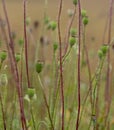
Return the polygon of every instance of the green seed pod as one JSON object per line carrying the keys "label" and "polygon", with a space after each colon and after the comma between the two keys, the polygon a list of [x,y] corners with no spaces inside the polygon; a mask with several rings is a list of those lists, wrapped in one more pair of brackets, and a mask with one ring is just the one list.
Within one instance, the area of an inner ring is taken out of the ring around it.
{"label": "green seed pod", "polygon": [[99,59],[102,59],[104,55],[103,56],[103,52],[100,50],[99,49],[98,54]]}
{"label": "green seed pod", "polygon": [[70,35],[73,36],[71,37],[76,36],[77,30],[75,28],[71,28],[70,33]]}
{"label": "green seed pod", "polygon": [[53,49],[55,53],[58,48],[58,44],[56,42],[53,44]]}
{"label": "green seed pod", "polygon": [[7,86],[8,82],[8,79],[6,74],[1,74],[0,77],[0,86]]}
{"label": "green seed pod", "polygon": [[69,39],[70,47],[72,47],[76,42],[76,38],[74,37],[70,37]]}
{"label": "green seed pod", "polygon": [[7,52],[4,50],[0,52],[0,57],[2,63],[6,58],[7,56]]}
{"label": "green seed pod", "polygon": [[27,17],[26,20],[26,25],[29,26],[31,22],[31,21],[30,17]]}
{"label": "green seed pod", "polygon": [[101,47],[101,51],[102,51],[105,56],[107,52],[109,48],[109,46],[108,45],[104,45]]}
{"label": "green seed pod", "polygon": [[50,26],[51,24],[51,29],[54,31],[56,29],[57,25],[58,24],[54,21],[51,21]]}
{"label": "green seed pod", "polygon": [[73,0],[73,4],[76,6],[78,2],[78,0]]}
{"label": "green seed pod", "polygon": [[82,20],[84,25],[86,26],[88,23],[89,22],[88,17],[84,17],[83,20]]}
{"label": "green seed pod", "polygon": [[39,61],[38,60],[35,66],[36,68],[36,72],[39,73],[42,71],[43,67],[43,62]]}
{"label": "green seed pod", "polygon": [[86,60],[83,60],[82,63],[82,67],[85,67],[87,64]]}
{"label": "green seed pod", "polygon": [[44,24],[48,24],[50,20],[51,19],[47,16],[45,16],[44,20]]}
{"label": "green seed pod", "polygon": [[24,43],[24,40],[23,39],[19,39],[18,43],[21,47]]}
{"label": "green seed pod", "polygon": [[15,56],[16,62],[18,63],[19,62],[21,58],[21,54],[20,53],[16,53]]}
{"label": "green seed pod", "polygon": [[28,88],[27,90],[27,94],[30,100],[31,99],[34,97],[35,93],[35,89],[33,88]]}
{"label": "green seed pod", "polygon": [[82,19],[84,17],[86,17],[86,12],[87,14],[86,10],[82,9],[81,12]]}

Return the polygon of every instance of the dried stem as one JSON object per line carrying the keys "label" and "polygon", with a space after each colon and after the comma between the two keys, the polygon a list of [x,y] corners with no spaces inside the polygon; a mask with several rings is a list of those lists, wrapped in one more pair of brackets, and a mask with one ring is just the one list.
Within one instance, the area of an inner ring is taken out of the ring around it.
{"label": "dried stem", "polygon": [[63,0],[60,0],[59,9],[58,16],[58,20],[57,18],[58,22],[58,30],[59,44],[59,51],[60,65],[60,80],[61,94],[61,98],[62,112],[62,128],[60,129],[64,130],[64,90],[63,77],[63,72],[62,59],[62,48],[61,35],[61,29],[60,24],[61,18],[62,6]]}
{"label": "dried stem", "polygon": [[11,68],[13,75],[13,76],[15,80],[18,94],[20,109],[21,121],[23,130],[27,130],[26,121],[25,115],[24,112],[23,100],[22,96],[23,98],[22,93],[22,86],[20,84],[19,75],[17,67],[17,64],[15,58],[14,48],[14,44],[12,39],[10,26],[7,13],[6,7],[5,0],[2,0],[3,8],[5,15],[5,16],[7,23],[8,29],[8,33],[10,41],[10,44],[6,34],[6,32],[3,26],[1,28],[4,35],[4,37],[6,41],[7,48],[10,61]]}
{"label": "dried stem", "polygon": [[72,26],[76,13],[76,6],[75,6],[73,15],[69,22],[68,27],[66,33],[67,31],[65,38],[65,51],[63,56],[67,53],[68,47],[68,42],[70,34],[70,30]]}
{"label": "dried stem", "polygon": [[24,33],[25,47],[25,53],[26,67],[26,72],[28,85],[29,89],[31,87],[30,84],[29,74],[28,67],[28,44],[27,37],[27,33],[26,29],[27,31],[26,26],[26,4],[27,0],[24,0]]}
{"label": "dried stem", "polygon": [[81,57],[80,59],[81,44],[81,5],[80,0],[78,0],[78,8],[79,12],[79,16],[78,20],[79,18],[78,29],[78,112],[76,122],[76,130],[80,129],[79,128],[79,124],[80,112],[81,99],[80,92],[80,76],[81,78],[80,73],[80,61]]}

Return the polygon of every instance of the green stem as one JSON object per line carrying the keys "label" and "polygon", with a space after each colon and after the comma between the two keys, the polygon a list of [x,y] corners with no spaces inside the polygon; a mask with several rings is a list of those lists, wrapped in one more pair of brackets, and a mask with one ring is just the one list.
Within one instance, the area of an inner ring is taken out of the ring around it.
{"label": "green stem", "polygon": [[40,77],[38,73],[38,78],[42,91],[45,103],[47,109],[50,122],[52,129],[50,130],[54,130],[53,120],[52,119],[49,106],[47,100],[45,92],[44,88],[45,89]]}
{"label": "green stem", "polygon": [[[97,98],[96,93],[97,88],[99,85],[101,74],[101,73],[103,66],[105,58],[104,56],[103,59],[102,58],[99,64],[99,67],[96,73],[95,77],[96,79],[95,78],[95,83],[93,91],[93,102],[92,111],[92,115],[94,115],[95,117],[96,119],[96,112],[95,106]],[[94,130],[96,127],[97,118],[96,120],[95,118],[95,122],[94,119],[91,118],[92,121],[93,119],[93,123],[95,123],[93,127],[95,127]]]}
{"label": "green stem", "polygon": [[83,36],[83,40],[82,53],[82,61],[81,66],[83,67],[84,58],[85,54],[84,56],[85,52],[85,35],[86,29],[84,25]]}
{"label": "green stem", "polygon": [[[55,97],[54,97],[55,100],[54,100],[54,105],[53,105],[53,114],[52,114],[53,116],[52,115],[53,119],[57,118],[55,116],[56,116],[55,108],[56,109],[57,100],[59,95],[59,85],[60,85],[60,77],[58,77],[58,85],[57,85],[57,89],[55,94]],[[66,55],[63,57],[63,59],[62,59],[62,65],[65,62],[66,58],[68,58],[69,55],[70,54],[72,48],[70,48],[67,52]],[[59,64],[59,67],[60,67],[60,64]],[[55,116],[54,115],[55,115]]]}
{"label": "green stem", "polygon": [[63,58],[62,61],[62,65],[64,63],[66,59],[69,55],[71,51],[72,47],[70,47],[70,48],[66,54]]}
{"label": "green stem", "polygon": [[36,126],[35,123],[36,125],[33,113],[32,104],[30,102],[30,111],[32,119],[33,125],[34,130],[36,130]]}
{"label": "green stem", "polygon": [[6,130],[6,122],[4,109],[2,98],[1,91],[0,94],[0,101],[1,105],[2,115],[3,120],[4,130]]}

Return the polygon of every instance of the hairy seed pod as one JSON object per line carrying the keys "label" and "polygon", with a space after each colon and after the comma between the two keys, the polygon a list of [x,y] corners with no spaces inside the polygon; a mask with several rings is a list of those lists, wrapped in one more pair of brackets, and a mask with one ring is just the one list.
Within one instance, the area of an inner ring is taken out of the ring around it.
{"label": "hairy seed pod", "polygon": [[103,53],[100,49],[98,52],[98,56],[100,60],[101,59],[103,58]]}
{"label": "hairy seed pod", "polygon": [[56,29],[57,25],[58,24],[54,21],[51,21],[50,26],[51,24],[51,29],[54,31]]}
{"label": "hairy seed pod", "polygon": [[82,19],[83,18],[87,16],[87,14],[86,10],[82,9],[81,12]]}
{"label": "hairy seed pod", "polygon": [[102,45],[101,49],[104,55],[106,55],[107,51],[108,51],[109,47],[108,45]]}
{"label": "hairy seed pod", "polygon": [[88,23],[89,22],[88,17],[84,17],[82,20],[84,25],[86,26]]}
{"label": "hairy seed pod", "polygon": [[73,0],[73,4],[76,6],[78,2],[78,0]]}
{"label": "hairy seed pod", "polygon": [[15,55],[15,59],[17,63],[19,62],[21,58],[21,54],[20,53],[16,53]]}
{"label": "hairy seed pod", "polygon": [[35,89],[33,88],[28,88],[27,90],[27,94],[30,99],[32,99],[34,97],[35,93]]}
{"label": "hairy seed pod", "polygon": [[74,37],[70,37],[69,39],[70,47],[72,47],[76,42],[76,38]]}
{"label": "hairy seed pod", "polygon": [[76,36],[77,32],[78,31],[74,28],[71,28],[70,33],[71,36],[74,37]]}
{"label": "hairy seed pod", "polygon": [[58,44],[56,42],[53,44],[53,49],[55,53],[58,48]]}
{"label": "hairy seed pod", "polygon": [[39,61],[38,60],[35,66],[37,74],[38,73],[42,72],[43,66],[43,62]]}

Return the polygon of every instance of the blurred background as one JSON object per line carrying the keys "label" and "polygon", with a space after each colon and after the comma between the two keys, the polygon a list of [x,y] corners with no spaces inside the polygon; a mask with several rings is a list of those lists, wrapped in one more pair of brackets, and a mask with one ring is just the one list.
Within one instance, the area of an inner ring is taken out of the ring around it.
{"label": "blurred background", "polygon": [[[87,10],[87,14],[89,18],[89,23],[86,30],[86,36],[88,43],[88,44],[90,47],[91,48],[97,49],[102,43],[103,36],[104,32],[104,29],[106,24],[109,7],[109,1],[107,0],[83,0],[81,1],[82,5],[82,8]],[[44,15],[44,11],[46,8],[46,12],[49,17],[53,20],[57,20],[58,4],[59,4],[58,0],[46,0],[48,1],[47,8],[45,5],[45,0],[28,0],[27,11],[27,16],[31,18],[31,26],[34,22],[35,21],[39,21],[39,25],[41,25],[39,31],[37,35],[41,35],[41,31]],[[10,21],[11,26],[13,31],[18,32],[18,37],[22,36],[23,32],[23,0],[6,0],[8,13]],[[67,13],[69,9],[73,9],[72,0],[63,0],[64,3],[61,22],[61,27],[63,35],[65,33],[68,22],[68,15]],[[1,1],[1,0],[0,1],[0,16],[1,14],[3,18],[4,17],[3,12]],[[76,27],[78,23],[74,23],[74,27]],[[114,34],[114,25],[112,29],[113,33],[111,34]],[[93,43],[93,40],[95,44],[91,44]],[[77,21],[77,20],[78,19],[74,20]],[[114,14],[113,15],[114,17]]]}
{"label": "blurred background", "polygon": [[[97,62],[94,61],[97,60],[98,60],[97,52],[99,48],[102,44],[107,43],[107,37],[108,29],[106,32],[105,29],[108,17],[109,7],[109,1],[107,0],[81,0],[82,8],[83,9],[85,9],[89,18],[89,23],[86,28],[86,43],[89,50],[89,54],[91,66],[91,68],[97,66]],[[38,27],[37,31],[33,32],[33,34],[35,38],[35,40],[40,40],[40,39],[43,35],[47,37],[47,40],[49,40],[51,36],[51,41],[49,41],[51,44],[50,46],[46,46],[43,53],[41,52],[40,53],[40,59],[42,59],[42,57],[45,57],[45,61],[46,59],[49,63],[51,58],[52,61],[52,42],[54,40],[55,36],[52,36],[55,34],[53,34],[48,31],[44,31],[44,25],[43,27],[44,19],[44,12],[46,12],[46,15],[50,17],[50,19],[56,21],[57,19],[58,10],[59,0],[47,0],[47,5],[45,4],[46,0],[28,0],[27,7],[27,17],[29,17],[31,21],[29,30],[30,28],[32,31],[35,21],[38,21],[39,26]],[[12,32],[15,32],[16,34],[17,39],[23,37],[23,0],[6,0],[8,14]],[[64,40],[64,34],[65,34],[69,19],[68,14],[68,10],[72,10],[74,7],[72,3],[72,0],[63,0],[63,7],[61,20],[62,40],[63,42]],[[1,0],[0,1],[0,15],[4,18],[3,8],[2,7]],[[73,27],[77,28],[77,23],[78,19],[75,18],[75,20],[73,24]],[[34,45],[33,40],[31,41],[29,41],[30,49],[32,44],[33,47]],[[114,35],[114,26],[112,26],[112,39]],[[113,49],[111,49],[112,55],[111,54],[112,59],[113,59]],[[105,37],[104,42],[103,39],[104,35]],[[33,48],[32,52],[34,50],[34,46]],[[112,60],[112,62],[114,61],[114,60]],[[113,15],[114,17],[114,12]],[[41,49],[39,50],[42,51]],[[41,56],[44,55],[46,56]]]}
{"label": "blurred background", "polygon": [[[86,9],[89,17],[89,23],[87,31],[88,30],[89,30],[88,35],[89,39],[90,38],[94,36],[97,38],[99,38],[95,40],[103,39],[102,38],[102,37],[105,25],[108,12],[109,5],[109,1],[107,0],[82,0],[82,8]],[[16,32],[18,29],[19,35],[23,28],[23,0],[6,0],[9,17],[10,21],[12,25],[12,27]],[[43,19],[44,13],[45,4],[45,0],[28,0],[28,5],[27,14],[31,19],[32,21],[37,20],[41,21]],[[47,14],[52,18],[50,19],[52,19],[56,20],[58,8],[58,4],[59,4],[58,0],[48,0]],[[62,22],[63,31],[65,31],[65,28],[67,24],[68,20],[67,10],[73,8],[72,1],[73,0],[64,0],[64,2]],[[1,2],[1,0],[0,1],[0,14],[3,14]],[[113,29],[111,30],[114,30],[114,26]]]}

